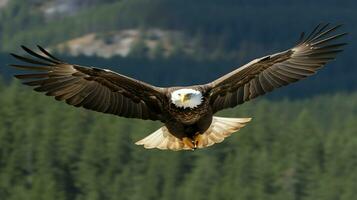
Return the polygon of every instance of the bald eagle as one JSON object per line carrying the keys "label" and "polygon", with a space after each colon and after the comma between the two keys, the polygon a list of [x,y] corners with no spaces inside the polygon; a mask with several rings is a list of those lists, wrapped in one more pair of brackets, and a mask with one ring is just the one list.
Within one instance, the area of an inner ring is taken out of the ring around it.
{"label": "bald eagle", "polygon": [[28,64],[14,64],[9,66],[24,70],[34,70],[34,73],[15,75],[18,79],[24,80],[23,84],[33,86],[35,91],[42,92],[49,96],[54,96],[56,100],[63,101],[70,105],[128,118],[136,118],[148,120],[160,120],[164,126],[136,143],[148,149],[153,148],[175,150],[193,150],[197,148],[204,148],[223,141],[228,136],[245,126],[252,118],[227,118],[214,116],[215,113],[223,109],[234,107],[280,87],[297,81],[315,73],[329,61],[333,60],[346,43],[335,42],[347,33],[335,33],[340,25],[332,27],[328,24],[319,24],[307,37],[302,33],[299,41],[294,47],[282,52],[258,58],[239,68],[207,84],[184,87],[173,87],[163,88],[154,86],[114,72],[109,70],[82,66],[65,62],[55,57],[38,45],[39,53],[22,46],[23,50],[33,57],[28,57],[12,54],[15,58]]}

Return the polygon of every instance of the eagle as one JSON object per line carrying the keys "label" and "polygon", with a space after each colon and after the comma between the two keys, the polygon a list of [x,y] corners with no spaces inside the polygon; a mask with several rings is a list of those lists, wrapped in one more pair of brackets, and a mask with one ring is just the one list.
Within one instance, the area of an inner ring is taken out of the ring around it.
{"label": "eagle", "polygon": [[192,150],[204,148],[223,141],[227,137],[239,130],[249,122],[252,118],[229,118],[214,116],[218,111],[236,106],[281,87],[297,81],[314,74],[328,62],[334,59],[346,43],[339,42],[340,38],[348,33],[336,32],[342,25],[332,26],[328,24],[320,24],[307,35],[302,33],[298,42],[291,49],[256,59],[209,83],[184,87],[157,87],[110,70],[93,67],[87,67],[69,63],[57,58],[40,46],[37,51],[21,46],[28,56],[10,54],[23,63],[19,64],[11,64],[10,66],[23,70],[31,70],[31,72],[15,75],[16,78],[23,80],[23,84],[34,87],[35,91],[44,93],[48,96],[52,96],[59,101],[64,101],[70,105],[108,114],[129,118],[136,118],[146,120],[156,120],[162,122],[164,126],[135,143],[149,149],[156,148],[164,150]]}

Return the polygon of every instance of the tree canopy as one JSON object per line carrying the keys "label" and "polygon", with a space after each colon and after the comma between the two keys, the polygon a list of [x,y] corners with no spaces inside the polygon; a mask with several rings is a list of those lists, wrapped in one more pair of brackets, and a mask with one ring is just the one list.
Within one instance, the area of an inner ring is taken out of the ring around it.
{"label": "tree canopy", "polygon": [[253,117],[253,121],[244,128],[221,143],[206,149],[195,151],[174,152],[155,150],[146,150],[132,143],[159,128],[161,124],[155,122],[125,119],[93,112],[68,106],[64,104],[30,91],[15,81],[8,85],[0,85],[0,173],[0,199],[57,199],[62,200],[97,199],[257,199],[291,200],[332,199],[350,200],[355,190],[357,173],[355,169],[357,144],[355,120],[357,116],[357,94],[339,94],[316,97],[304,100],[254,101],[237,108],[219,113],[220,116]]}

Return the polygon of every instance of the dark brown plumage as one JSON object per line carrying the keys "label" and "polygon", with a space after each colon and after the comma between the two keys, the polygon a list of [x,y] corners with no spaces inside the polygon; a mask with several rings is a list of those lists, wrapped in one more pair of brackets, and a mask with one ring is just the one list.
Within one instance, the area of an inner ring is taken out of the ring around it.
{"label": "dark brown plumage", "polygon": [[245,65],[208,84],[186,87],[159,88],[151,85],[111,71],[92,67],[86,67],[67,63],[53,56],[39,45],[39,54],[23,46],[22,47],[32,58],[11,54],[16,58],[28,64],[24,65],[15,64],[11,66],[24,70],[34,70],[34,73],[15,75],[16,78],[24,80],[24,84],[35,87],[34,91],[43,92],[49,96],[54,96],[56,100],[64,101],[68,104],[100,112],[112,114],[124,117],[155,120],[162,121],[166,125],[137,143],[143,145],[147,148],[155,148],[176,150],[201,148],[209,146],[222,141],[226,137],[238,130],[251,120],[248,118],[226,118],[214,117],[213,114],[220,110],[236,106],[280,87],[297,81],[313,74],[329,61],[334,59],[346,43],[338,43],[334,42],[347,33],[333,34],[340,26],[330,28],[328,24],[318,26],[306,37],[302,34],[299,42],[295,47],[282,52],[256,59]]}
{"label": "dark brown plumage", "polygon": [[296,46],[288,50],[254,60],[249,63],[218,79],[209,84],[208,87],[213,88],[211,92],[212,96],[211,101],[214,112],[227,108],[236,106],[280,87],[300,80],[315,73],[329,61],[333,60],[342,49],[341,48],[347,43],[332,43],[348,33],[341,33],[330,36],[328,35],[337,29],[342,25],[339,25],[328,29],[329,24],[325,25],[319,25],[305,38],[302,33],[300,40]]}
{"label": "dark brown plumage", "polygon": [[27,70],[34,70],[39,72],[28,74],[15,75],[16,78],[27,80],[24,85],[35,86],[34,91],[43,92],[49,96],[55,96],[55,100],[64,100],[69,104],[78,107],[82,107],[100,112],[114,114],[120,116],[134,118],[157,120],[161,120],[161,105],[160,101],[163,97],[162,89],[154,87],[150,85],[108,70],[104,70],[96,68],[90,68],[66,63],[52,56],[46,51],[39,46],[40,51],[49,57],[44,57],[23,46],[21,47],[31,55],[41,59],[42,60],[35,60],[12,54],[16,58],[29,63],[36,64],[36,66],[10,65],[14,67]]}

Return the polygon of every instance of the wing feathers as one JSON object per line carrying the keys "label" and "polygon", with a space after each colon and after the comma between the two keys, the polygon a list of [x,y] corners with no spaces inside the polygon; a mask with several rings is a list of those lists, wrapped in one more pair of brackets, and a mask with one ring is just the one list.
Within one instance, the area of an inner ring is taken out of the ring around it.
{"label": "wing feathers", "polygon": [[43,71],[48,71],[52,70],[52,67],[48,66],[33,66],[19,65],[15,65],[14,64],[10,65],[10,66],[20,69],[30,70]]}
{"label": "wing feathers", "polygon": [[43,48],[41,46],[37,45],[38,49],[47,56],[55,61],[63,62],[61,60],[55,57],[48,52]]}
{"label": "wing feathers", "polygon": [[17,59],[27,63],[36,64],[47,66],[51,65],[51,64],[35,60],[31,59],[21,56],[11,53],[9,54],[11,55]]}
{"label": "wing feathers", "polygon": [[29,54],[40,59],[47,61],[54,64],[59,64],[62,62],[52,59],[48,58],[34,52],[26,47],[22,45],[21,47]]}
{"label": "wing feathers", "polygon": [[[15,75],[16,78],[26,80],[22,83],[26,85],[33,86],[35,91],[42,92],[49,96],[54,96],[56,100],[65,101],[69,104],[77,107],[81,106],[88,109],[117,115],[127,117],[156,120],[161,120],[161,114],[159,109],[152,110],[145,102],[146,101],[158,108],[162,107],[161,103],[162,95],[161,89],[125,76],[113,72],[108,70],[104,70],[97,68],[92,68],[69,64],[64,62],[53,56],[43,48],[38,45],[39,53],[38,53],[24,46],[21,46],[23,50],[31,56],[30,58],[14,54],[10,55],[19,60],[28,63],[28,65],[14,64],[10,66],[23,70],[30,70],[38,71],[38,73],[24,74]],[[155,96],[155,98],[149,98],[149,96]]]}
{"label": "wing feathers", "polygon": [[14,75],[16,78],[21,79],[33,79],[44,78],[48,77],[48,74],[23,74],[19,75]]}
{"label": "wing feathers", "polygon": [[[206,85],[210,89],[211,103],[214,113],[225,108],[233,107],[244,102],[271,91],[282,86],[292,83],[314,74],[324,65],[335,58],[337,54],[343,51],[342,47],[347,43],[335,42],[348,33],[333,33],[341,27],[341,25],[330,27],[330,24],[319,24],[306,38],[304,33],[302,33],[298,44],[289,50],[256,59],[232,72]],[[233,93],[238,90],[236,100],[232,99],[231,93]]]}
{"label": "wing feathers", "polygon": [[[315,35],[317,30],[320,28],[321,24],[318,24],[313,30],[306,38],[303,43],[307,43],[311,41],[310,39]],[[319,34],[319,32],[316,33]]]}
{"label": "wing feathers", "polygon": [[340,34],[336,34],[338,35],[331,36],[325,39],[318,41],[315,42],[310,44],[310,46],[315,46],[330,42],[331,41],[335,39],[337,39],[343,36],[347,35],[347,33],[342,33]]}

